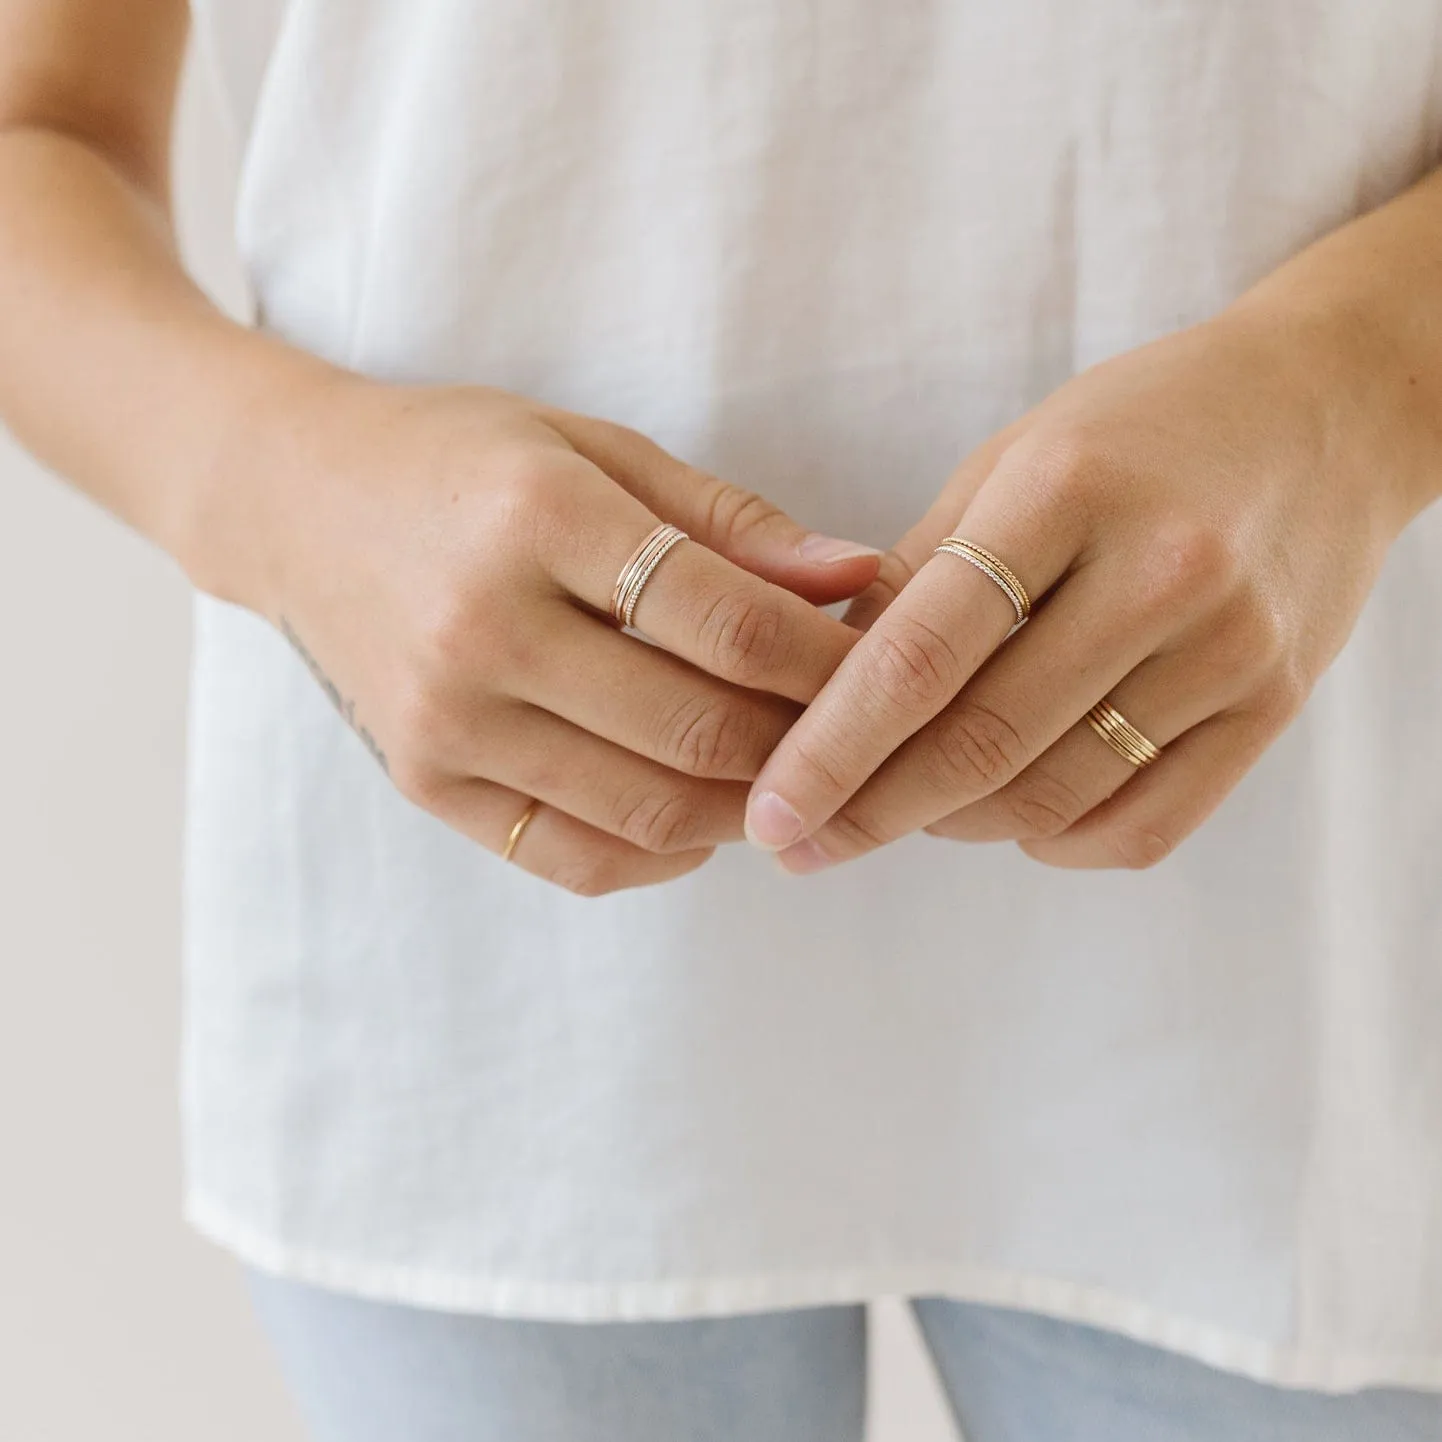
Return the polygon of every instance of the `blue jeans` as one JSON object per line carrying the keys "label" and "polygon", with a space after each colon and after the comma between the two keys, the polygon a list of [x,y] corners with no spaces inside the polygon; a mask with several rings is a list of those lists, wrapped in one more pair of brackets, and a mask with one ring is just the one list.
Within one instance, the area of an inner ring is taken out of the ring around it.
{"label": "blue jeans", "polygon": [[[836,1306],[717,1319],[597,1325],[519,1321],[431,1312],[365,1301],[252,1274],[254,1303],[318,1442],[861,1442],[864,1422],[865,1312],[861,1306]],[[1384,1390],[1333,1397],[1264,1386],[1101,1331],[995,1308],[925,1297],[912,1304],[967,1442],[1438,1442],[1442,1437],[1442,1395]]]}

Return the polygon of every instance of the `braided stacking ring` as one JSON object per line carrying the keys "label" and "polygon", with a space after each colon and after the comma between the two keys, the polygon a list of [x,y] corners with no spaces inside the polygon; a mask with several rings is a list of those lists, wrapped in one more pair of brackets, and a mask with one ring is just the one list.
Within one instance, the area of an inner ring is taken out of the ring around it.
{"label": "braided stacking ring", "polygon": [[1013,571],[995,555],[975,543],[958,536],[951,536],[942,541],[936,548],[936,554],[946,553],[964,560],[986,575],[1005,594],[1015,610],[1017,626],[1026,621],[1031,613],[1031,602],[1025,587]]}
{"label": "braided stacking ring", "polygon": [[642,591],[661,562],[674,547],[688,538],[686,533],[673,525],[663,523],[648,534],[621,570],[614,588],[611,603],[611,615],[616,624],[623,628],[630,628]]}

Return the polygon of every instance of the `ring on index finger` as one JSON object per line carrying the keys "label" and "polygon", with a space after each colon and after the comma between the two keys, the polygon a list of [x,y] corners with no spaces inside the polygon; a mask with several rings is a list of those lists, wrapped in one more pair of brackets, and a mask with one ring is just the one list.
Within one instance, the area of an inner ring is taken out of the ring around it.
{"label": "ring on index finger", "polygon": [[966,561],[987,576],[1005,594],[1015,610],[1017,626],[1027,620],[1031,613],[1031,602],[1025,586],[1011,569],[994,554],[973,542],[958,536],[951,536],[942,541],[936,548],[936,554],[948,553]]}
{"label": "ring on index finger", "polygon": [[673,525],[663,523],[652,530],[637,548],[620,572],[612,594],[611,615],[616,624],[623,628],[630,627],[643,590],[666,555],[677,545],[688,538],[686,533]]}

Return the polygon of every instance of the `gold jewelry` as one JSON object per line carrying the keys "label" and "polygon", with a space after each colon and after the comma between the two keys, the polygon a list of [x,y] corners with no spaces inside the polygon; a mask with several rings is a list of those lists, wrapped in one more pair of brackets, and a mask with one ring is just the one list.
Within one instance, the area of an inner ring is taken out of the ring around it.
{"label": "gold jewelry", "polygon": [[540,800],[531,800],[512,828],[501,852],[501,860],[508,863],[512,861],[515,852],[525,832],[540,809],[541,804]]}
{"label": "gold jewelry", "polygon": [[665,556],[682,541],[688,539],[686,533],[672,525],[663,523],[655,528],[637,548],[620,572],[612,595],[611,614],[616,624],[624,628],[630,627],[642,591]]}
{"label": "gold jewelry", "polygon": [[1031,613],[1031,600],[1022,582],[998,557],[975,543],[958,536],[951,536],[942,541],[936,548],[937,555],[944,552],[965,560],[986,575],[1002,590],[1014,607],[1017,626],[1026,621]]}
{"label": "gold jewelry", "polygon": [[1106,701],[1102,699],[1086,713],[1086,719],[1096,734],[1129,763],[1138,768],[1152,763],[1160,757],[1162,751]]}

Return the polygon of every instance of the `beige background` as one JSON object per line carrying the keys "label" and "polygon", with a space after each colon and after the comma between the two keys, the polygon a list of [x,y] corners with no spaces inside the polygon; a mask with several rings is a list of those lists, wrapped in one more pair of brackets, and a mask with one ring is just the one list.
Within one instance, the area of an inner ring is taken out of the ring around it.
{"label": "beige background", "polygon": [[[248,1314],[236,1270],[223,1255],[191,1237],[178,1219],[178,1150],[174,1083],[178,985],[178,892],[188,600],[185,584],[170,564],[33,466],[0,434],[0,654],[5,682],[0,717],[0,1371],[0,1439],[9,1442],[236,1442],[299,1442],[301,1434]],[[187,255],[212,292],[233,306],[244,303],[228,236],[234,158],[204,77],[192,72],[181,129],[180,194]],[[907,1314],[889,1302],[873,1312],[872,1442],[950,1442],[955,1436]]]}

